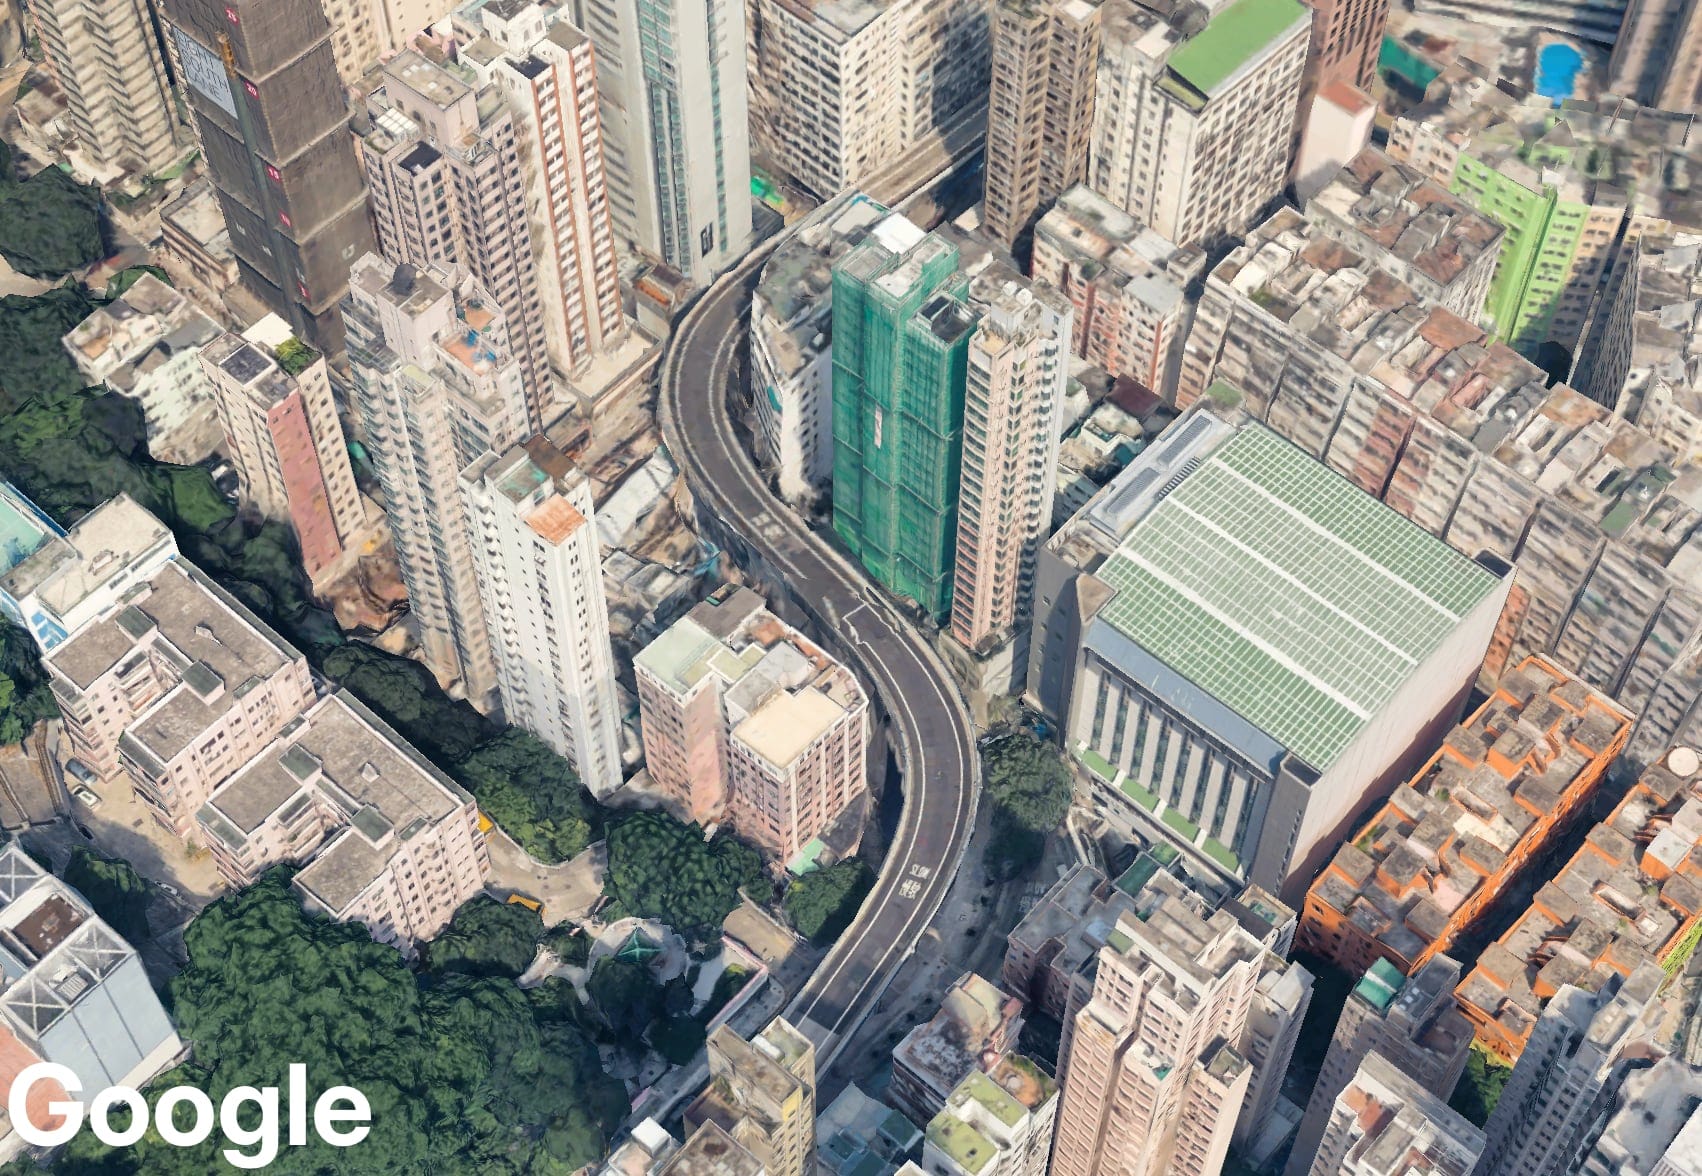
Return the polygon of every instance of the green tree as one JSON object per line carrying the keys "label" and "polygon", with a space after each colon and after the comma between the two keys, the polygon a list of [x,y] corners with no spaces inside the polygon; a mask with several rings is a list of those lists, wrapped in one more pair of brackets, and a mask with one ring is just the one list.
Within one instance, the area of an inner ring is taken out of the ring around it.
{"label": "green tree", "polygon": [[0,404],[8,413],[30,396],[73,393],[82,387],[82,378],[60,342],[62,337],[89,316],[98,306],[80,286],[65,285],[32,297],[13,294],[0,298],[0,390],[5,390]]}
{"label": "green tree", "polygon": [[481,810],[537,860],[551,865],[574,857],[602,833],[605,813],[578,778],[570,763],[530,733],[511,727],[474,749],[457,771],[458,778],[478,800]]}
{"label": "green tree", "polygon": [[564,922],[546,930],[539,944],[551,951],[562,963],[583,966],[588,960],[591,938],[581,929],[570,922]]}
{"label": "green tree", "polygon": [[1497,1104],[1512,1070],[1486,1049],[1474,1042],[1470,1048],[1467,1064],[1449,1100],[1451,1107],[1478,1127],[1483,1127]]}
{"label": "green tree", "polygon": [[620,1038],[638,1038],[662,1012],[662,992],[645,965],[631,960],[610,956],[599,960],[586,985],[587,994],[592,1004],[614,1034]]}
{"label": "green tree", "polygon": [[38,721],[55,716],[59,712],[46,675],[41,668],[38,649],[31,637],[21,629],[0,619],[0,745],[15,745],[31,732]]}
{"label": "green tree", "polygon": [[755,849],[725,834],[707,843],[698,824],[686,825],[663,812],[650,811],[633,814],[611,827],[607,837],[608,862],[604,892],[611,896],[620,913],[658,919],[689,939],[709,938],[718,933],[727,915],[739,904],[739,887],[761,888],[765,877],[760,856]]}
{"label": "green tree", "polygon": [[79,846],[74,848],[62,876],[64,882],[81,893],[100,916],[121,936],[133,944],[145,943],[151,936],[147,915],[148,897],[146,883],[128,862],[105,858]]}
{"label": "green tree", "polygon": [[1001,738],[982,752],[983,791],[990,804],[991,835],[985,851],[986,866],[996,879],[1004,880],[1019,876],[1040,859],[1046,836],[1062,822],[1071,804],[1070,776],[1056,749],[1024,731]]}
{"label": "green tree", "polygon": [[673,1065],[682,1066],[690,1064],[704,1047],[706,1032],[703,1022],[689,1015],[663,1016],[651,1024],[647,1036],[648,1043],[663,1059]]}
{"label": "green tree", "polygon": [[455,913],[448,927],[424,948],[424,962],[431,973],[459,973],[476,976],[517,977],[531,964],[544,929],[539,914],[522,905],[499,902],[487,895],[478,895],[464,903]]}
{"label": "green tree", "polygon": [[[310,1132],[307,1146],[284,1149],[271,1171],[391,1176],[421,1172],[563,1174],[599,1159],[628,1107],[623,1086],[601,1071],[594,1043],[571,1022],[539,1020],[525,993],[509,980],[453,974],[426,981],[410,973],[396,950],[377,943],[358,925],[331,923],[305,913],[280,869],[243,891],[224,897],[198,915],[185,934],[189,965],[171,983],[174,1014],[182,1035],[194,1044],[193,1061],[159,1078],[158,1087],[187,1083],[202,1088],[217,1103],[235,1084],[284,1087],[289,1063],[306,1064],[311,1094],[331,1085],[348,1084],[364,1092],[372,1107],[371,1134],[353,1149],[332,1149]],[[118,1153],[102,1148],[85,1132],[60,1166],[66,1172],[135,1172],[163,1176],[195,1176],[224,1168],[218,1136],[190,1150],[164,1146],[154,1134]]]}
{"label": "green tree", "polygon": [[142,277],[150,275],[169,286],[173,285],[170,277],[164,269],[153,265],[143,264],[126,268],[113,276],[108,282],[103,294],[104,301],[113,301],[123,296]]}
{"label": "green tree", "polygon": [[784,907],[795,928],[815,945],[824,946],[836,940],[852,920],[876,879],[873,871],[863,860],[853,857],[795,879],[789,884],[784,901]]}
{"label": "green tree", "polygon": [[486,733],[486,723],[469,705],[449,700],[423,665],[410,659],[394,656],[362,643],[349,643],[326,652],[319,665],[323,673],[350,691],[441,767],[449,768],[464,762]]}
{"label": "green tree", "polygon": [[81,184],[59,168],[49,167],[24,181],[15,180],[8,167],[0,180],[0,221],[7,229],[0,237],[0,254],[19,272],[39,279],[56,279],[97,262],[106,255],[102,225],[103,201],[99,187]]}

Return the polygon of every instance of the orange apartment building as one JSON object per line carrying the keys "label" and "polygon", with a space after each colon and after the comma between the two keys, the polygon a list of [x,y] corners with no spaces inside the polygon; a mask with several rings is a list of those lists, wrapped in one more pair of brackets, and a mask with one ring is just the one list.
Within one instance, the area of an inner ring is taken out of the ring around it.
{"label": "orange apartment building", "polygon": [[1352,974],[1362,974],[1379,958],[1408,973],[1450,946],[1590,798],[1629,738],[1634,718],[1578,680],[1538,657],[1529,657],[1504,678],[1496,694],[1445,738],[1444,745],[1334,857],[1306,894],[1297,945],[1327,957]]}
{"label": "orange apartment building", "polygon": [[1676,748],[1646,772],[1606,820],[1596,826],[1567,865],[1536,893],[1529,907],[1499,940],[1489,946],[1455,991],[1461,1009],[1473,1025],[1477,1041],[1510,1063],[1517,1060],[1547,1002],[1566,984],[1597,992],[1614,973],[1628,977],[1639,965],[1654,961],[1671,977],[1682,970],[1702,936],[1702,760],[1689,748]]}

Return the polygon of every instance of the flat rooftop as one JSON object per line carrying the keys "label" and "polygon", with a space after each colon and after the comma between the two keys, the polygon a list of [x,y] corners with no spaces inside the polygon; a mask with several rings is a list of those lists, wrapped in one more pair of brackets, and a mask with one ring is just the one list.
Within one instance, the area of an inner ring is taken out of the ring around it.
{"label": "flat rooftop", "polygon": [[1423,661],[1446,641],[1462,619],[1498,589],[1496,577],[1266,429],[1249,421],[1172,479],[1175,488],[1157,494],[1098,574],[1115,592],[1100,614],[1111,627],[1322,772],[1332,763]]}
{"label": "flat rooftop", "polygon": [[1310,11],[1296,0],[1237,0],[1211,18],[1205,29],[1184,42],[1167,59],[1168,68],[1207,98],[1262,57],[1268,49],[1311,18]]}
{"label": "flat rooftop", "polygon": [[1634,719],[1581,682],[1539,658],[1529,658],[1504,676],[1498,692],[1444,738],[1443,747],[1364,824],[1351,844],[1343,846],[1309,891],[1308,906],[1332,910],[1362,939],[1379,943],[1409,968],[1428,950],[1445,950],[1464,927],[1468,906],[1486,887],[1495,892],[1508,885],[1556,832],[1548,818],[1587,803],[1630,731]]}
{"label": "flat rooftop", "polygon": [[[33,593],[60,617],[159,550],[176,544],[168,527],[128,496],[121,493],[88,513],[61,536],[37,545],[31,554],[0,576],[0,587],[18,601]],[[25,543],[29,521],[19,515],[7,525],[8,539]],[[22,506],[15,501],[10,503],[15,516]]]}

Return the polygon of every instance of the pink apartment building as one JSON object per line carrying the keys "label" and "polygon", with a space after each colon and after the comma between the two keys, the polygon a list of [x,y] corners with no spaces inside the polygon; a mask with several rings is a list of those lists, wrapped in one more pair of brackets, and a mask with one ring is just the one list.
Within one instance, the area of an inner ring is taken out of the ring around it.
{"label": "pink apartment building", "polygon": [[273,741],[219,787],[199,813],[200,840],[209,846],[222,875],[234,886],[246,885],[270,866],[283,862],[306,863],[292,883],[310,905],[339,921],[362,921],[376,938],[412,955],[416,943],[436,936],[460,905],[482,890],[491,865],[473,799],[346,692],[324,698],[286,725]]}

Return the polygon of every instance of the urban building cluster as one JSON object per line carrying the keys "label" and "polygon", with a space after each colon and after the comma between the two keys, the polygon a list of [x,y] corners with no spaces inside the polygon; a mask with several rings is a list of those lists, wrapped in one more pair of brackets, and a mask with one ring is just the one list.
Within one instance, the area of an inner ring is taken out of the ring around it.
{"label": "urban building cluster", "polygon": [[[759,850],[774,891],[739,898],[795,963],[762,971],[787,997],[694,1025],[703,1063],[657,1070],[606,1047],[638,1111],[597,1176],[1531,1176],[1559,1172],[1702,1176],[1702,185],[1702,2],[1659,0],[421,0],[0,0],[0,81],[14,78],[18,176],[56,166],[106,189],[118,256],[79,278],[152,263],[52,330],[81,381],[121,396],[137,458],[203,468],[245,521],[286,528],[310,591],[347,634],[419,662],[421,684],[538,739],[601,806],[654,808]],[[416,958],[471,897],[580,886],[606,850],[555,868],[526,860],[466,790],[191,559],[198,549],[126,494],[59,521],[28,498],[28,470],[0,470],[0,613],[32,638],[59,714],[33,754],[60,760],[64,812],[132,796],[163,845],[200,847],[230,891],[283,864],[303,905]],[[0,1084],[35,1060],[66,1063],[86,1088],[146,1083],[186,1053],[142,961],[78,893],[11,844],[0,850]],[[1070,816],[1031,861],[983,863],[1026,798],[992,770],[1001,740],[1031,737],[1068,777]],[[831,955],[792,936],[778,887],[863,852],[889,867]],[[890,663],[901,645],[944,683],[943,719],[920,724]],[[709,494],[682,442],[710,432],[747,463]],[[964,788],[954,830],[916,817],[929,790]],[[1501,43],[1488,63],[1429,29]],[[1477,1076],[1493,1066],[1505,1082],[1468,1117]],[[930,766],[947,741],[961,757],[961,785]],[[797,998],[855,975],[856,1000]]]}

